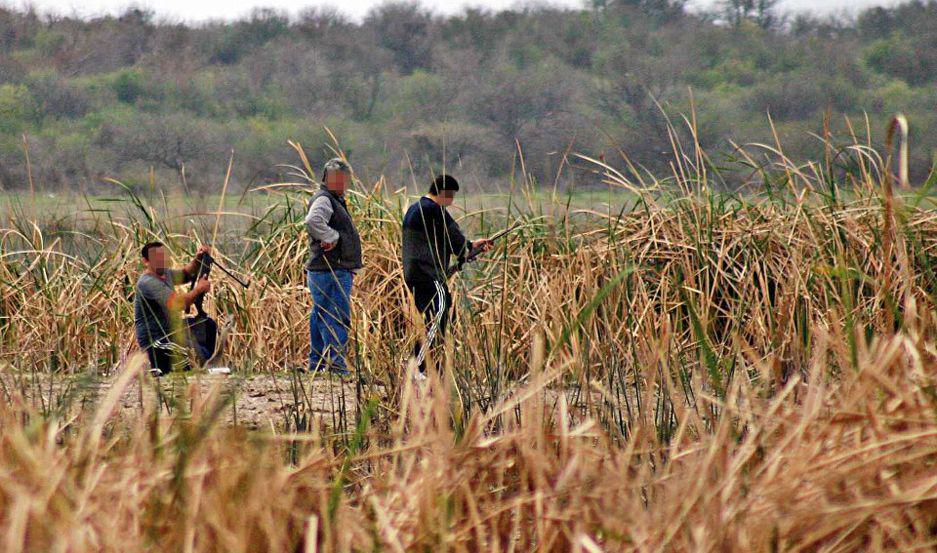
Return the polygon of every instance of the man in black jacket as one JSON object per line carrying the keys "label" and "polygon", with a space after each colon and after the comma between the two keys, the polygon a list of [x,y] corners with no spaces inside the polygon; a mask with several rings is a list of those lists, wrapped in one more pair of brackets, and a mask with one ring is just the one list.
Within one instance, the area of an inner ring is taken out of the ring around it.
{"label": "man in black jacket", "polygon": [[313,300],[313,307],[310,317],[310,346],[309,371],[328,370],[344,375],[348,374],[344,353],[350,324],[350,297],[354,273],[362,267],[362,252],[360,236],[348,211],[344,193],[351,182],[351,171],[347,164],[339,157],[326,162],[321,189],[312,197],[305,222],[310,244],[310,257],[306,267],[308,284]]}
{"label": "man in black jacket", "polygon": [[[443,337],[449,320],[451,297],[447,284],[447,269],[452,256],[462,259],[473,249],[485,251],[491,248],[491,242],[485,238],[470,242],[466,239],[459,226],[445,208],[454,202],[455,193],[459,190],[459,182],[451,175],[439,175],[434,179],[427,194],[409,207],[403,221],[402,244],[404,277],[407,287],[413,295],[417,309],[421,312],[428,328]],[[419,363],[420,371],[416,378],[425,378],[425,362],[420,354],[423,349],[418,342],[414,348],[414,355]],[[432,341],[435,336],[429,335],[427,340]]]}

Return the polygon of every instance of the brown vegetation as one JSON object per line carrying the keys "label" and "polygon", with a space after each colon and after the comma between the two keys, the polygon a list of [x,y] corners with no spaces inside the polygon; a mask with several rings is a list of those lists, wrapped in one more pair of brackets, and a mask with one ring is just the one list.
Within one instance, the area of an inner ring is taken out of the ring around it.
{"label": "brown vegetation", "polygon": [[[678,148],[673,179],[652,183],[605,167],[608,185],[632,190],[635,207],[573,211],[521,184],[507,211],[470,215],[464,221],[480,231],[518,217],[527,223],[484,263],[459,277],[456,296],[461,312],[437,374],[421,389],[404,376],[403,358],[411,340],[395,248],[404,197],[388,191],[388,182],[358,188],[352,203],[367,245],[367,268],[357,280],[353,348],[355,401],[323,418],[303,403],[304,379],[294,379],[295,405],[282,426],[261,434],[217,423],[231,406],[223,388],[206,395],[196,386],[158,395],[150,379],[139,388],[158,397],[137,417],[114,416],[121,393],[140,376],[142,360],[131,355],[129,293],[136,270],[136,249],[143,237],[160,236],[180,256],[203,236],[175,233],[156,211],[140,204],[147,217],[90,223],[81,236],[51,238],[21,221],[4,232],[0,268],[4,372],[15,377],[0,408],[0,525],[6,550],[271,550],[638,551],[905,550],[934,548],[937,525],[937,407],[933,253],[936,223],[923,195],[898,196],[883,178],[887,164],[869,147],[857,144],[849,153],[855,171],[843,176],[826,163],[797,167],[778,155],[764,165],[766,181],[778,185],[760,197],[726,197],[710,192],[705,153]],[[241,256],[217,246],[255,279],[249,291],[220,282],[212,309],[231,315],[237,324],[228,359],[243,374],[281,371],[303,358],[307,301],[298,270],[306,248],[298,233],[296,202],[279,204],[247,231],[248,247]],[[108,392],[93,405],[34,404],[38,372],[112,379]]]}

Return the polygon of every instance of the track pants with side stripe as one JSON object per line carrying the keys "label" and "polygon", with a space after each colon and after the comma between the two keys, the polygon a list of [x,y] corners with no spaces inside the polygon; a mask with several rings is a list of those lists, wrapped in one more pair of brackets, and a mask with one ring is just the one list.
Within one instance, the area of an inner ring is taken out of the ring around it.
{"label": "track pants with side stripe", "polygon": [[[441,343],[446,331],[450,317],[451,295],[445,283],[431,280],[429,281],[421,281],[407,282],[407,286],[413,295],[416,307],[422,315],[427,328],[427,338],[429,345]],[[418,360],[420,371],[425,373],[425,349],[419,340],[414,346],[413,355]]]}

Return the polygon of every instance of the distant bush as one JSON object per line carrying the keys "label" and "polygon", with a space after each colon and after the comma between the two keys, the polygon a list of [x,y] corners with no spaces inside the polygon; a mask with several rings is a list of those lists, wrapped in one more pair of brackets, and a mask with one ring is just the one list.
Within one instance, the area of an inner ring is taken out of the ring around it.
{"label": "distant bush", "polygon": [[255,9],[246,21],[239,21],[223,28],[211,57],[212,62],[230,65],[236,63],[250,50],[264,44],[282,34],[288,29],[289,21],[285,15],[271,9]]}
{"label": "distant bush", "polygon": [[[937,53],[929,52],[908,39],[896,35],[886,39],[875,41],[865,50],[865,58],[870,66],[877,71],[887,75],[902,79],[913,85],[922,85],[937,79]],[[930,44],[931,49],[937,44]]]}
{"label": "distant bush", "polygon": [[855,89],[841,79],[827,76],[802,72],[797,72],[766,79],[753,87],[749,102],[749,108],[757,112],[768,113],[780,120],[803,120],[813,118],[830,106],[839,112],[853,111],[858,103]]}
{"label": "distant bush", "polygon": [[72,119],[82,117],[92,108],[92,100],[87,93],[74,83],[52,72],[32,73],[26,78],[26,84],[35,100],[39,111],[43,117],[62,118],[68,118]]}
{"label": "distant bush", "polygon": [[7,133],[16,133],[21,132],[37,122],[39,111],[35,99],[25,85],[4,84],[0,86],[0,132]]}
{"label": "distant bush", "polygon": [[146,86],[144,73],[136,69],[130,69],[119,72],[113,79],[111,86],[118,100],[124,103],[133,104],[146,93]]}

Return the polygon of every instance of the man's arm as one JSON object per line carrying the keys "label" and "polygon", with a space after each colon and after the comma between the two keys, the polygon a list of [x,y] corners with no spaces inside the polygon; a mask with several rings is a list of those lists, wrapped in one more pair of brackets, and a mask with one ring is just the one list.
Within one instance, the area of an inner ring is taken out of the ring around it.
{"label": "man's arm", "polygon": [[180,313],[186,311],[200,294],[210,291],[211,285],[207,277],[202,277],[191,290],[181,295],[175,292],[171,292],[168,297],[166,303],[170,313],[178,312]]}
{"label": "man's arm", "polygon": [[150,281],[141,281],[137,286],[137,293],[165,310],[167,316],[172,320],[191,305],[199,294],[210,290],[211,286],[207,278],[203,278],[198,281],[192,290],[182,294],[178,294],[167,286]]}
{"label": "man's arm", "polygon": [[173,284],[187,283],[193,281],[197,276],[199,265],[199,261],[204,254],[210,254],[210,247],[204,245],[199,247],[194,258],[181,270],[184,277],[181,283],[174,282]]}
{"label": "man's arm", "polygon": [[445,212],[447,227],[447,232],[453,252],[461,261],[474,249],[482,253],[489,251],[493,246],[492,240],[485,238],[478,239],[474,241],[469,241],[462,232],[459,226],[447,211]]}
{"label": "man's arm", "polygon": [[466,256],[471,245],[462,232],[460,227],[451,215],[445,210],[443,210],[444,216],[446,237],[449,241],[452,253],[461,259]]}
{"label": "man's arm", "polygon": [[332,205],[328,198],[321,196],[313,202],[305,219],[305,223],[311,236],[322,243],[323,249],[328,250],[339,240],[339,232],[328,226],[328,222],[333,213]]}

